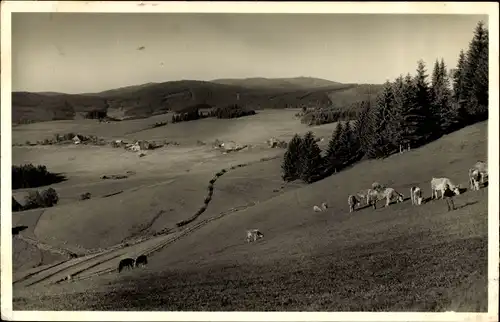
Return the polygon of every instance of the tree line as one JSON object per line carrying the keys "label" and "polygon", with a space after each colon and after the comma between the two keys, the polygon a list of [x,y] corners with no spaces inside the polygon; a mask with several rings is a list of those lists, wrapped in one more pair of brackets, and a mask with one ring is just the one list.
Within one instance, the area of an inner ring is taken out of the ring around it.
{"label": "tree line", "polygon": [[[187,109],[188,111],[179,113],[172,115],[172,123],[176,123],[201,119],[211,117],[222,119],[228,119],[241,117],[250,115],[254,115],[257,113],[251,109],[246,109],[241,106],[237,104],[232,104],[225,106],[214,108],[212,106],[205,104],[200,104]],[[209,109],[209,112],[203,113],[199,108]]]}
{"label": "tree line", "polygon": [[300,179],[309,183],[320,179],[344,168],[362,159],[384,158],[409,146],[413,148],[421,146],[468,125],[488,119],[488,31],[481,20],[476,27],[467,52],[460,51],[456,68],[450,75],[443,59],[435,61],[430,79],[423,61],[418,62],[415,76],[401,75],[392,82],[387,81],[382,91],[377,97],[375,103],[365,101],[361,103],[359,114],[354,122],[339,122],[330,139],[326,154],[322,157],[321,150],[315,141],[313,133],[309,131],[302,139],[298,134],[293,137],[284,156],[282,165],[283,179],[289,181]]}

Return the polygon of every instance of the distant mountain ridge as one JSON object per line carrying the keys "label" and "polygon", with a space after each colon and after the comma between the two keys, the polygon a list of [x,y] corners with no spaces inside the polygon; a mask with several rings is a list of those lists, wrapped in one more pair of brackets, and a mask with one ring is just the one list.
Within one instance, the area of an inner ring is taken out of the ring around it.
{"label": "distant mountain ridge", "polygon": [[225,106],[236,103],[246,108],[253,109],[274,108],[278,109],[308,107],[324,108],[334,106],[342,109],[353,103],[367,98],[378,93],[382,85],[356,84],[344,84],[322,79],[308,77],[274,78],[221,79],[210,81],[184,80],[156,83],[149,83],[118,88],[95,93],[71,94],[48,92],[37,93],[25,92],[12,92],[12,123],[37,122],[55,120],[68,120],[82,117],[87,112],[95,110],[107,111],[109,115],[121,115],[120,119],[143,117],[165,113],[169,111],[182,111],[196,104],[206,103],[214,107]]}
{"label": "distant mountain ridge", "polygon": [[307,77],[285,78],[263,78],[260,77],[256,78],[232,79],[231,78],[223,79],[217,79],[210,81],[212,82],[220,84],[242,86],[252,88],[271,88],[294,89],[311,89],[327,87],[333,87],[345,84],[318,78]]}

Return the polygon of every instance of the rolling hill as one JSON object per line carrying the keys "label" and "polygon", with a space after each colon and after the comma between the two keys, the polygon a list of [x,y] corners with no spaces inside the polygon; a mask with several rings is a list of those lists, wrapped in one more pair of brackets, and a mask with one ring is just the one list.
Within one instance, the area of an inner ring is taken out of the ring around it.
{"label": "rolling hill", "polygon": [[231,79],[220,79],[212,80],[211,82],[220,84],[241,86],[251,88],[259,88],[292,89],[306,89],[327,88],[325,87],[333,88],[337,86],[340,87],[346,86],[344,84],[323,79],[308,77],[284,78],[263,78],[257,77],[259,78]]}
{"label": "rolling hill", "polygon": [[192,105],[206,103],[216,107],[236,103],[250,109],[268,109],[299,108],[303,106],[322,108],[332,106],[343,108],[377,93],[381,89],[381,85],[354,84],[342,84],[314,78],[299,77],[287,79],[272,79],[258,78],[238,80],[218,80],[210,82],[205,81],[185,80],[156,83],[150,83],[109,90],[98,93],[79,94],[12,92],[12,119],[14,124],[19,123],[38,122],[54,120],[69,120],[82,117],[85,113],[94,110],[107,111],[109,115],[122,115],[121,119],[146,117],[165,113],[169,111],[180,111]]}

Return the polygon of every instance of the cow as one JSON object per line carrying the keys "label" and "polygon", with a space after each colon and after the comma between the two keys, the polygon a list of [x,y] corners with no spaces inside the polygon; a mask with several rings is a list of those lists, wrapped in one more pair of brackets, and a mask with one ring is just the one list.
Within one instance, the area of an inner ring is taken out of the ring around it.
{"label": "cow", "polygon": [[454,204],[453,197],[455,194],[455,192],[451,189],[449,184],[447,182],[444,186],[443,197],[445,198],[447,205],[448,211],[454,210],[456,209]]}
{"label": "cow", "polygon": [[326,210],[328,207],[327,203],[325,202],[323,202],[321,206],[322,210]]}
{"label": "cow", "polygon": [[372,185],[372,190],[375,190],[379,192],[383,191],[386,187],[381,184],[377,182],[373,182]]}
{"label": "cow", "polygon": [[366,204],[368,204],[367,200],[368,196],[368,193],[369,189],[366,189],[361,191],[356,194],[357,199],[361,201],[361,200]]}
{"label": "cow", "polygon": [[448,187],[455,195],[459,195],[460,193],[460,186],[458,185],[453,184],[449,178],[435,178],[434,176],[431,180],[432,199],[438,199],[438,191],[441,191],[441,199],[445,198],[444,197],[444,193],[446,188],[446,184]]}
{"label": "cow", "polygon": [[264,235],[257,229],[246,230],[246,240],[247,242],[256,241],[256,240],[264,237]]}
{"label": "cow", "polygon": [[119,263],[118,271],[119,273],[124,269],[126,268],[131,269],[134,267],[134,259],[130,258],[124,258],[126,259],[122,259]]}
{"label": "cow", "polygon": [[473,169],[477,169],[479,171],[481,178],[481,184],[484,184],[485,181],[488,177],[488,167],[486,162],[482,161],[478,161],[474,164]]}
{"label": "cow", "polygon": [[355,207],[360,205],[360,203],[358,199],[353,195],[349,195],[348,198],[349,212],[351,212],[352,213],[355,209]]}
{"label": "cow", "polygon": [[388,207],[392,199],[396,198],[396,199],[398,203],[404,201],[404,195],[396,191],[395,189],[391,188],[386,188],[381,191],[378,191],[374,189],[370,189],[368,193],[368,201],[367,199],[368,204],[372,204],[373,208],[376,209],[376,203],[381,200],[386,199],[386,203],[385,207]]}
{"label": "cow", "polygon": [[313,207],[313,211],[316,212],[321,212],[322,211],[321,208],[316,205],[314,206]]}
{"label": "cow", "polygon": [[147,256],[145,255],[139,255],[135,261],[135,267],[143,266],[141,267],[143,267],[147,265],[148,263]]}
{"label": "cow", "polygon": [[422,191],[420,187],[415,186],[410,188],[410,193],[412,205],[421,205],[422,203],[423,198],[422,195]]}
{"label": "cow", "polygon": [[470,189],[473,190],[479,190],[480,188],[480,181],[482,181],[482,176],[479,170],[475,168],[471,168],[470,170],[469,168],[469,181]]}

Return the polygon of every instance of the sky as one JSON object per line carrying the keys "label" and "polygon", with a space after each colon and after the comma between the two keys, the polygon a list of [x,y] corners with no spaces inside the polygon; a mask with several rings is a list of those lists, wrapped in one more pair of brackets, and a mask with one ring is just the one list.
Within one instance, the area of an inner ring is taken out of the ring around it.
{"label": "sky", "polygon": [[316,77],[344,83],[383,83],[405,73],[415,74],[418,59],[425,60],[430,72],[436,58],[444,59],[449,68],[455,67],[461,48],[466,50],[478,21],[488,22],[486,15],[320,14],[287,14],[153,13],[12,13],[12,91],[51,91],[69,93],[91,93],[130,85],[177,80],[211,80],[220,78],[279,77]]}

